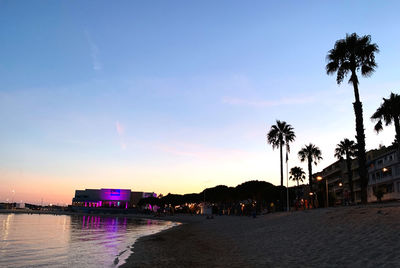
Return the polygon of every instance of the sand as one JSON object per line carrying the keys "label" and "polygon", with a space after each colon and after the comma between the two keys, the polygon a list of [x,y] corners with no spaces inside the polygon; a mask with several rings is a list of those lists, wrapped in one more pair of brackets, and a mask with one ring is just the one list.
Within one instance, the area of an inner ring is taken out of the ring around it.
{"label": "sand", "polygon": [[397,202],[389,205],[374,205],[354,207],[344,207],[262,215],[254,219],[250,217],[228,216],[216,216],[209,221],[203,216],[189,216],[168,218],[168,220],[182,221],[186,223],[163,232],[151,236],[140,238],[133,247],[133,253],[122,267],[400,267],[400,206]]}

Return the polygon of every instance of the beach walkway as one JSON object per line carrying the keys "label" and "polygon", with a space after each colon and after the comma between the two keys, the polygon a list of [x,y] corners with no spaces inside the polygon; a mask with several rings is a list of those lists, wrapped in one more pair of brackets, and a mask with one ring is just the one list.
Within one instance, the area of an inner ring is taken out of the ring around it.
{"label": "beach walkway", "polygon": [[400,206],[395,203],[390,205],[376,205],[320,209],[287,213],[279,213],[263,215],[256,218],[231,216],[216,216],[209,221],[202,216],[183,216],[181,220],[188,223],[155,235],[141,238],[134,246],[133,253],[122,267],[364,267],[400,267]]}

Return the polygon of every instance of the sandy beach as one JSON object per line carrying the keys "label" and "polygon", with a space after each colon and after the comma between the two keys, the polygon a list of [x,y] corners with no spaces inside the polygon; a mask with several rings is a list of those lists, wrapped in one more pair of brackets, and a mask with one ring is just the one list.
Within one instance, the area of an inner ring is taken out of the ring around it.
{"label": "sandy beach", "polygon": [[155,235],[140,238],[133,248],[133,253],[122,267],[400,267],[400,206],[397,202],[392,204],[320,209],[287,213],[279,213],[263,215],[256,218],[232,216],[217,216],[209,220],[202,216],[187,216],[167,218],[187,223]]}

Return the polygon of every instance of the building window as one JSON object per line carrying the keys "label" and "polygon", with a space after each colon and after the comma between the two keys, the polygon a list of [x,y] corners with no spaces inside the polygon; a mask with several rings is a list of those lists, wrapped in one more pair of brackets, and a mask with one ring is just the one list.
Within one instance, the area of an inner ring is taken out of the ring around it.
{"label": "building window", "polygon": [[386,187],[387,191],[385,192],[389,193],[392,193],[394,189],[393,188],[393,184],[388,184]]}
{"label": "building window", "polygon": [[386,167],[382,169],[382,177],[387,177],[392,175],[392,171],[391,167]]}

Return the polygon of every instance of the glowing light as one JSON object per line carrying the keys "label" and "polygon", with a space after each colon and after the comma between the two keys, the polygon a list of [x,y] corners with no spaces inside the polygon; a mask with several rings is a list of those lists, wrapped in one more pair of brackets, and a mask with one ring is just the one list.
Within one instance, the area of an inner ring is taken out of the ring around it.
{"label": "glowing light", "polygon": [[387,172],[389,170],[387,168],[383,168],[382,170],[383,172]]}
{"label": "glowing light", "polygon": [[122,201],[129,201],[131,196],[131,192],[130,190],[114,189],[101,189],[100,192],[100,199],[103,200]]}
{"label": "glowing light", "polygon": [[344,186],[343,185],[340,181],[339,186],[340,187]]}

